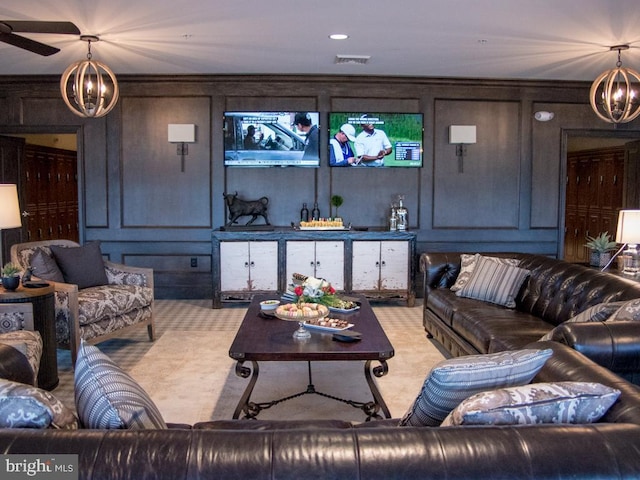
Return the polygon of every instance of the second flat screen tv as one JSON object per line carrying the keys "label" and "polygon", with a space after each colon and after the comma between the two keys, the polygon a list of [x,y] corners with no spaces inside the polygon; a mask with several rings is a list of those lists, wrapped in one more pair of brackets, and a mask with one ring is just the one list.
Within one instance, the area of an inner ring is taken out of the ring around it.
{"label": "second flat screen tv", "polygon": [[[329,157],[331,166],[374,167],[421,167],[423,156],[423,115],[418,113],[395,113],[331,112],[329,116]],[[337,135],[342,129],[352,137],[346,146],[347,135]],[[349,161],[338,161],[346,155],[352,156],[353,160]]]}
{"label": "second flat screen tv", "polygon": [[282,166],[319,167],[319,147],[318,112],[275,112],[256,111],[252,112],[224,112],[224,165],[234,167],[261,167]]}

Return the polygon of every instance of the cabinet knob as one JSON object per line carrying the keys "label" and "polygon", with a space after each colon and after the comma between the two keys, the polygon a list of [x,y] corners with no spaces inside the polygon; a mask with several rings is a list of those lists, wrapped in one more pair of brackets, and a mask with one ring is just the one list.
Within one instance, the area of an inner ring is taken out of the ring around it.
{"label": "cabinet knob", "polygon": [[382,261],[381,264],[383,267],[386,266],[386,262],[384,261]]}
{"label": "cabinet knob", "polygon": [[249,262],[245,262],[244,264],[245,268],[248,268],[249,266]]}
{"label": "cabinet knob", "polygon": [[377,266],[375,267],[380,267],[380,262],[378,261],[376,261],[375,265]]}

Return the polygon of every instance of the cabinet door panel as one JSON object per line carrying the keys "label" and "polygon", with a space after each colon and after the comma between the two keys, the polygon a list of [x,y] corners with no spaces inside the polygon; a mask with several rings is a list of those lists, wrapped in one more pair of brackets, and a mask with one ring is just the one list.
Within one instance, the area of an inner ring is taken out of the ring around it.
{"label": "cabinet door panel", "polygon": [[289,285],[292,281],[292,277],[293,273],[297,273],[308,276],[315,276],[315,266],[314,241],[286,241],[286,284]]}
{"label": "cabinet door panel", "polygon": [[380,272],[379,264],[380,262],[380,242],[376,241],[353,241],[353,247],[352,270],[352,288],[354,291],[363,290],[379,290]]}
{"label": "cabinet door panel", "polygon": [[409,247],[407,242],[399,241],[382,241],[380,249],[380,282],[382,290],[406,290],[408,287],[408,277]]}
{"label": "cabinet door panel", "polygon": [[315,276],[319,278],[323,278],[330,282],[337,291],[344,290],[344,245],[342,241],[319,241],[315,243],[315,255],[316,265]]}
{"label": "cabinet door panel", "polygon": [[248,242],[221,242],[220,247],[220,257],[221,291],[243,291],[249,289],[249,251]]}
{"label": "cabinet door panel", "polygon": [[278,283],[278,246],[276,241],[263,241],[261,242],[250,242],[249,247],[249,272],[250,290],[259,290],[276,291]]}

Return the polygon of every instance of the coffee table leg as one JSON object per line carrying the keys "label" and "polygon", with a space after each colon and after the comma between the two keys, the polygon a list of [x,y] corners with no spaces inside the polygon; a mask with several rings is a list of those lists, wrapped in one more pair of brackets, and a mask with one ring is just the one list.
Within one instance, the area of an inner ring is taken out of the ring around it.
{"label": "coffee table leg", "polygon": [[242,396],[239,401],[232,418],[234,419],[238,419],[241,412],[245,411],[245,418],[253,418],[260,412],[251,412],[249,401],[253,390],[258,378],[259,372],[259,367],[257,361],[251,361],[252,368],[244,366],[244,361],[237,361],[235,371],[236,375],[242,378],[247,378],[251,375],[251,378]]}
{"label": "coffee table leg", "polygon": [[379,379],[388,373],[388,366],[385,360],[378,360],[380,364],[379,366],[372,367],[372,360],[368,360],[365,362],[364,371],[366,380],[368,384],[376,405],[379,406],[386,418],[391,418],[390,412],[372,377],[372,374]]}

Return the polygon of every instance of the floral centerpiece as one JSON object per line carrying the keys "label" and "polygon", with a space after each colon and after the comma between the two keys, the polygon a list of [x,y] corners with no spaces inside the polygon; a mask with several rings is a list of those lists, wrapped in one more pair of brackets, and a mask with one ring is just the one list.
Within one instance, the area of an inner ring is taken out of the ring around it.
{"label": "floral centerpiece", "polygon": [[327,280],[309,277],[299,274],[293,274],[294,283],[298,285],[291,285],[292,289],[290,291],[293,297],[293,301],[297,303],[315,303],[340,309],[348,308],[352,308],[357,305],[353,302],[341,299],[336,294],[336,289]]}

